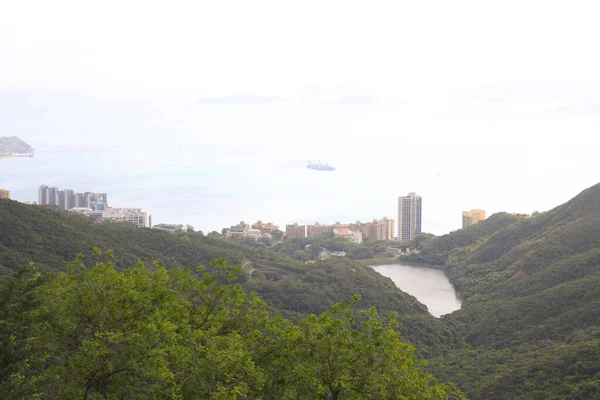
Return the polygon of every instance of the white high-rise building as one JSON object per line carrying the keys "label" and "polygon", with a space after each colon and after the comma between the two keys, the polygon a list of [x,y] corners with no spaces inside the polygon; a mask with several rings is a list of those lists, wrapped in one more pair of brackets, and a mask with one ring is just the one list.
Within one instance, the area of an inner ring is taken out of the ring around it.
{"label": "white high-rise building", "polygon": [[422,198],[411,191],[407,196],[402,196],[398,198],[398,240],[405,241],[413,240],[417,235],[421,233],[422,209]]}

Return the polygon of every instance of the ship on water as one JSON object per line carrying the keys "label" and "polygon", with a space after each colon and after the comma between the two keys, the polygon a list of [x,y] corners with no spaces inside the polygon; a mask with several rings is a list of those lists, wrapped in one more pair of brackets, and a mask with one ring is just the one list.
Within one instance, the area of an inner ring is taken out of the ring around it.
{"label": "ship on water", "polygon": [[312,160],[308,162],[307,167],[307,168],[315,170],[326,171],[332,171],[336,169],[327,162],[318,160]]}

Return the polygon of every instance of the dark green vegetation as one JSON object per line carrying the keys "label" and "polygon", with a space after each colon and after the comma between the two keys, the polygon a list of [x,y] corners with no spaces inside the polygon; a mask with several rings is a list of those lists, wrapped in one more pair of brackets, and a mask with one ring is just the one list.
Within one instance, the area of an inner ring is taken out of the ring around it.
{"label": "dark green vegetation", "polygon": [[600,399],[600,184],[586,190],[570,201],[552,210],[532,217],[498,214],[472,227],[424,242],[420,246],[421,254],[410,256],[411,261],[443,264],[448,267],[448,275],[465,299],[462,309],[443,318],[444,322],[455,329],[473,348],[454,351],[450,354],[432,361],[432,369],[436,375],[454,381],[473,399]]}
{"label": "dark green vegetation", "polygon": [[[234,279],[240,286],[225,285],[228,290],[244,290],[231,297],[240,301],[227,307],[251,306],[248,334],[224,330],[223,357],[233,348],[237,358],[229,383],[241,376],[250,399],[262,390],[275,392],[280,398],[333,398],[339,383],[346,381],[344,398],[359,398],[362,385],[369,385],[373,398],[383,398],[391,392],[381,392],[383,375],[356,381],[351,378],[360,375],[350,364],[358,363],[361,348],[383,363],[406,365],[410,371],[415,366],[415,359],[378,353],[378,348],[367,343],[375,328],[379,339],[400,352],[405,348],[389,328],[399,331],[403,339],[416,347],[416,355],[429,359],[427,370],[443,382],[455,382],[472,399],[600,399],[600,185],[596,185],[556,209],[532,216],[499,213],[472,227],[439,237],[423,236],[413,243],[421,252],[404,257],[402,261],[444,265],[451,280],[465,300],[462,309],[436,321],[415,299],[397,290],[391,281],[350,259],[336,258],[309,264],[300,261],[299,251],[312,259],[312,246],[352,252],[347,242],[326,236],[305,241],[289,240],[273,248],[253,248],[212,234],[207,236],[196,232],[173,234],[114,223],[94,224],[85,218],[47,208],[27,206],[8,200],[0,200],[0,271],[6,278],[32,260],[44,271],[61,271],[79,252],[89,254],[94,247],[113,250],[111,261],[118,269],[156,260],[170,270],[133,268],[141,276],[169,276],[169,282],[186,279],[183,267],[209,263],[213,258],[224,257],[229,264],[242,266],[243,274]],[[22,368],[24,354],[38,354],[35,341],[23,341],[13,347],[11,336],[37,337],[36,324],[55,313],[40,312],[40,304],[53,304],[58,311],[71,297],[36,297],[37,287],[73,286],[84,272],[74,272],[67,275],[30,279],[27,274],[18,275],[3,289],[0,340],[4,352],[0,376],[7,377],[7,368]],[[193,359],[206,366],[219,360],[216,349],[208,358],[174,338],[164,344],[181,350],[183,362],[161,359],[163,377],[150,368],[135,375],[135,379],[164,388],[176,386],[183,367]],[[40,385],[58,384],[31,360],[31,367]],[[317,374],[319,356],[334,358],[328,377]],[[70,345],[54,336],[42,336],[55,345],[47,361]],[[66,358],[56,362],[60,369],[79,365],[93,377],[96,370],[85,369],[90,359],[83,357],[80,364],[70,364]],[[419,369],[415,378],[419,388],[439,388]],[[266,362],[260,356],[276,344],[286,351]],[[382,256],[387,243],[368,243],[378,258]],[[106,261],[86,272],[93,275],[96,267],[120,277]],[[189,278],[204,286],[205,274],[191,270]],[[108,386],[113,391],[123,386],[126,373]],[[18,300],[5,294],[10,287],[17,287]],[[394,311],[398,313],[398,327],[388,324]],[[356,292],[364,299],[356,304],[349,301]],[[223,397],[231,394],[233,386],[225,384]],[[147,388],[148,384],[127,384],[132,389]],[[158,306],[156,313],[169,322],[164,310]],[[376,305],[379,316],[363,310]],[[248,294],[254,289],[266,304]],[[224,370],[214,367],[214,382]],[[59,382],[61,387],[80,387],[70,382]],[[175,290],[186,300],[188,291]],[[215,275],[219,269],[214,266],[206,269]],[[5,385],[17,385],[26,381],[9,381]],[[18,323],[25,315],[32,323]],[[242,342],[230,341],[234,332]],[[275,368],[283,382],[272,376]],[[286,386],[299,392],[282,392]],[[249,343],[259,335],[264,341]],[[289,346],[288,338],[300,347]],[[326,353],[332,348],[345,350]]]}
{"label": "dark green vegetation", "polygon": [[199,278],[190,269],[168,270],[158,265],[149,270],[142,263],[118,273],[110,260],[115,255],[112,251],[103,256],[97,249],[92,257],[97,260],[92,268],[85,267],[80,256],[65,273],[40,275],[28,267],[18,270],[0,289],[0,398],[8,399],[342,399],[458,399],[463,397],[449,386],[439,385],[432,376],[424,372],[411,347],[401,341],[394,328],[395,322],[381,319],[374,309],[355,311],[346,303],[339,303],[320,316],[308,315],[296,325],[280,317],[271,316],[264,304],[255,294],[245,292],[241,285],[231,282],[241,270],[228,266],[221,258],[212,264],[213,273],[198,270]]}
{"label": "dark green vegetation", "polygon": [[284,255],[261,248],[250,247],[215,235],[204,235],[198,232],[181,233],[175,234],[158,230],[140,229],[126,223],[108,223],[96,224],[84,217],[39,206],[29,206],[8,200],[0,200],[0,273],[6,276],[33,261],[41,271],[60,271],[80,253],[88,254],[96,247],[113,250],[116,268],[134,265],[140,260],[150,265],[156,260],[172,269],[210,264],[211,260],[222,257],[230,264],[242,266],[244,273],[238,280],[247,291],[254,290],[264,299],[274,313],[296,321],[311,313],[319,314],[326,311],[334,304],[351,299],[354,294],[362,295],[361,305],[365,307],[375,306],[380,313],[386,317],[393,311],[398,313],[399,331],[406,340],[416,347],[418,356],[432,356],[460,345],[460,341],[453,332],[428,313],[425,307],[414,298],[398,290],[391,280],[351,260],[338,258],[307,265]]}
{"label": "dark green vegetation", "polygon": [[0,156],[7,156],[13,153],[28,153],[32,151],[32,147],[19,138],[15,136],[12,137],[0,137]]}
{"label": "dark green vegetation", "polygon": [[343,251],[347,252],[346,257],[354,260],[358,260],[380,258],[392,258],[395,254],[387,249],[392,244],[397,244],[393,242],[376,241],[367,239],[360,244],[357,244],[341,237],[335,237],[333,233],[327,233],[322,235],[306,238],[297,238],[286,240],[274,246],[273,251],[287,255],[301,261],[318,260],[321,253],[324,249],[331,251]]}

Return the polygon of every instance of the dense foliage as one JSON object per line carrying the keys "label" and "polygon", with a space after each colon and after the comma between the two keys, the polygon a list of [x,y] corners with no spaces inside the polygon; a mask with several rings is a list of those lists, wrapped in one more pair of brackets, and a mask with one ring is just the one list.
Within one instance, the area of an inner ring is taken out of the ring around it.
{"label": "dense foliage", "polygon": [[428,313],[425,307],[414,298],[398,290],[392,281],[370,269],[350,260],[336,258],[308,265],[280,253],[276,253],[268,249],[245,246],[217,235],[204,235],[200,232],[172,233],[150,229],[139,229],[127,223],[93,223],[88,218],[46,207],[25,205],[14,201],[0,199],[0,272],[6,276],[33,261],[41,271],[63,271],[65,266],[80,253],[89,253],[95,247],[114,250],[115,265],[134,265],[140,260],[150,265],[156,260],[170,268],[180,269],[186,266],[209,265],[212,259],[223,257],[229,264],[243,266],[244,274],[237,279],[247,291],[254,290],[267,302],[273,312],[295,321],[310,313],[321,314],[337,303],[350,300],[355,293],[361,294],[364,307],[375,306],[384,316],[393,311],[398,313],[399,331],[408,342],[415,346],[420,356],[431,356],[460,345],[460,341],[452,330],[445,327]]}
{"label": "dense foliage", "polygon": [[455,381],[474,399],[583,399],[600,398],[600,184],[581,193],[569,202],[550,211],[532,216],[497,215],[472,227],[430,240],[422,245],[421,252],[415,259],[443,263],[452,281],[465,299],[461,310],[445,317],[443,321],[455,329],[473,348],[459,350],[433,361],[433,372]]}
{"label": "dense foliage", "polygon": [[355,260],[372,259],[378,257],[392,257],[396,252],[390,252],[388,248],[393,242],[377,241],[370,239],[366,239],[360,244],[355,243],[345,238],[337,237],[332,233],[326,233],[321,235],[304,238],[295,238],[286,240],[274,246],[272,250],[279,253],[282,253],[301,261],[318,260],[323,250],[336,251],[343,251],[347,253],[345,257]]}
{"label": "dense foliage", "polygon": [[11,137],[0,137],[0,156],[7,155],[14,153],[26,153],[32,150],[31,146],[19,138],[15,136]]}
{"label": "dense foliage", "polygon": [[[81,255],[64,273],[40,275],[31,266],[18,270],[0,290],[0,397],[4,399],[104,399],[109,398],[134,399],[458,399],[463,397],[451,387],[438,384],[432,376],[423,371],[410,346],[402,342],[393,328],[395,321],[384,322],[373,308],[362,312],[355,311],[346,303],[339,303],[320,316],[308,315],[296,325],[280,317],[271,316],[260,299],[232,282],[240,271],[227,265],[222,258],[212,263],[214,274],[200,270],[201,278],[196,279],[190,269],[169,270],[157,264],[152,270],[139,263],[118,273],[111,260],[113,251],[90,268],[85,266]],[[94,251],[95,257],[102,258],[100,251]]]}

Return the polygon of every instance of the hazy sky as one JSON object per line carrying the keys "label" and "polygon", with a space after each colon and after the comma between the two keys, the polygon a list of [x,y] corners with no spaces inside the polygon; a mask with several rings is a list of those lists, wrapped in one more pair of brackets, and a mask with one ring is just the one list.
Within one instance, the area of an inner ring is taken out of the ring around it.
{"label": "hazy sky", "polygon": [[510,1],[494,2],[472,1],[392,1],[388,2],[316,1],[289,2],[285,1],[105,1],[100,4],[80,1],[42,1],[5,1],[0,8],[0,81],[4,86],[23,87],[152,89],[190,91],[219,95],[250,93],[266,95],[284,95],[306,86],[358,85],[385,94],[397,95],[412,99],[427,99],[453,90],[477,87],[526,84],[532,81],[558,83],[565,89],[577,82],[583,90],[589,83],[597,86],[600,63],[597,49],[600,26],[597,22],[600,5],[595,1]]}
{"label": "hazy sky", "polygon": [[[216,133],[192,139],[224,150],[237,145],[252,148],[256,157],[266,156],[285,161],[289,150],[299,160],[322,157],[341,164],[352,161],[362,163],[367,173],[377,173],[378,159],[407,164],[404,174],[417,176],[427,164],[427,180],[388,181],[394,196],[416,191],[429,195],[429,230],[439,234],[456,227],[461,208],[531,212],[556,205],[600,180],[597,151],[600,142],[600,56],[598,49],[600,4],[596,1],[434,1],[424,2],[280,1],[105,1],[100,3],[55,1],[5,1],[0,7],[0,103],[6,115],[0,114],[0,135],[15,133],[28,137],[25,127],[17,125],[15,114],[24,121],[38,111],[27,102],[14,113],[15,99],[61,94],[55,104],[77,104],[77,97],[91,98],[124,114],[151,109],[150,118],[183,141],[191,132],[172,133],[175,122],[201,123]],[[64,121],[64,141],[86,142],[86,136],[67,132],[74,116],[55,112],[51,117],[54,129]],[[290,146],[285,141],[293,137],[319,144],[320,153]],[[106,122],[98,112],[88,115],[88,123]],[[123,139],[134,139],[142,133],[129,130],[122,132]],[[394,215],[394,199],[383,214]],[[441,174],[433,180],[430,170],[437,168]],[[295,209],[295,217],[313,218]],[[53,135],[52,142],[60,142],[61,134]],[[29,134],[39,141],[40,131]]]}

